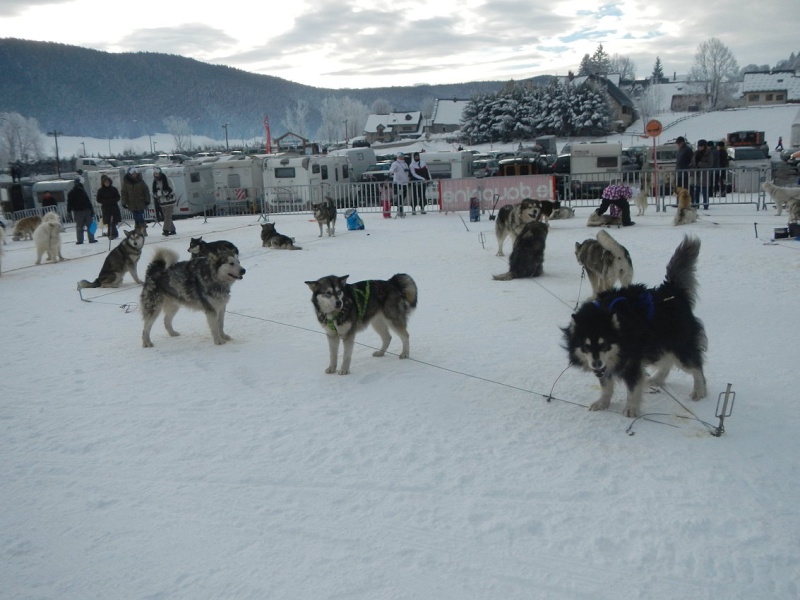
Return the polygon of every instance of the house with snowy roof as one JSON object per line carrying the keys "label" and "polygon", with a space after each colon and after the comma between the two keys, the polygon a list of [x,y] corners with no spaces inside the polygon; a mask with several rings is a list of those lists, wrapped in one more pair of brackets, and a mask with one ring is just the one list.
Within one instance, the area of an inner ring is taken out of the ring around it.
{"label": "house with snowy roof", "polygon": [[742,97],[746,106],[763,105],[771,105],[791,103],[800,103],[800,80],[795,71],[787,70],[785,71],[759,72],[749,72],[744,74],[742,86]]}
{"label": "house with snowy roof", "polygon": [[434,105],[431,117],[425,128],[426,132],[435,133],[450,133],[460,129],[463,113],[470,101],[466,99],[451,98],[453,99],[436,99]]}
{"label": "house with snowy roof", "polygon": [[363,132],[365,139],[371,144],[376,142],[385,143],[396,141],[404,138],[415,139],[421,136],[423,132],[423,122],[421,111],[410,111],[408,112],[394,112],[387,114],[372,114],[368,116]]}

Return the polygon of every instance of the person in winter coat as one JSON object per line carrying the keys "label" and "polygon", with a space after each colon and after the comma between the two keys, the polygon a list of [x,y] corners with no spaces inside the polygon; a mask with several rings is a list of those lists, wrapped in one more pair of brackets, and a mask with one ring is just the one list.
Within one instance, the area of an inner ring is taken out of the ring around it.
{"label": "person in winter coat", "polygon": [[121,221],[121,214],[119,206],[120,197],[120,193],[114,185],[112,179],[106,175],[101,176],[101,186],[96,195],[97,203],[101,205],[102,217],[108,229],[108,235],[111,240],[118,239],[118,231],[117,226]]}
{"label": "person in winter coat", "polygon": [[166,175],[160,168],[156,167],[153,172],[152,195],[158,206],[160,206],[163,218],[163,228],[162,235],[167,236],[176,234],[175,227],[173,221],[173,212],[176,202],[173,191]]}
{"label": "person in winter coat", "polygon": [[53,194],[49,191],[45,191],[41,199],[41,204],[42,208],[55,207],[57,206],[57,201]]}
{"label": "person in winter coat", "polygon": [[719,191],[719,195],[723,198],[726,197],[727,185],[726,181],[727,169],[729,168],[730,162],[726,146],[724,141],[719,141],[714,151],[716,156],[716,160],[715,165],[717,169],[715,180],[715,189]]}
{"label": "person in winter coat", "polygon": [[151,198],[149,189],[137,167],[130,167],[123,179],[121,193],[121,201],[122,207],[130,210],[137,225],[145,225],[144,213],[150,203]]}
{"label": "person in winter coat", "polygon": [[85,227],[89,238],[89,243],[96,243],[97,241],[94,237],[90,227],[94,219],[94,209],[90,198],[81,182],[80,178],[75,178],[73,187],[68,194],[67,199],[67,211],[72,212],[76,228],[77,245],[83,244],[84,232]]}
{"label": "person in winter coat", "polygon": [[694,181],[691,189],[692,201],[693,207],[699,207],[700,196],[703,196],[704,209],[708,211],[709,205],[709,189],[711,185],[711,169],[713,165],[713,152],[708,146],[706,140],[702,139],[697,141],[697,150],[695,151],[691,166],[694,170]]}
{"label": "person in winter coat", "polygon": [[693,153],[691,148],[687,145],[684,137],[680,136],[676,138],[677,151],[676,154],[676,185],[686,189],[690,189],[689,179],[689,171],[693,158]]}
{"label": "person in winter coat", "polygon": [[397,200],[398,212],[397,217],[404,217],[404,205],[407,195],[410,177],[408,164],[406,162],[403,153],[397,153],[396,159],[391,165],[388,172],[392,177],[394,188],[394,193]]}
{"label": "person in winter coat", "polygon": [[414,152],[410,167],[410,171],[412,190],[412,215],[416,214],[416,208],[419,203],[421,214],[426,214],[425,207],[425,188],[430,177],[426,164],[422,161],[418,152]]}

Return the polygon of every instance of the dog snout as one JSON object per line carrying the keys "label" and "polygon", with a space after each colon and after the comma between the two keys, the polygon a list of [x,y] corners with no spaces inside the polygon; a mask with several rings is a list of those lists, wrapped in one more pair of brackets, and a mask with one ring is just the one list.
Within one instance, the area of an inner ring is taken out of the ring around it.
{"label": "dog snout", "polygon": [[337,309],[341,309],[343,305],[342,301],[338,299],[337,299],[335,303],[336,310]]}

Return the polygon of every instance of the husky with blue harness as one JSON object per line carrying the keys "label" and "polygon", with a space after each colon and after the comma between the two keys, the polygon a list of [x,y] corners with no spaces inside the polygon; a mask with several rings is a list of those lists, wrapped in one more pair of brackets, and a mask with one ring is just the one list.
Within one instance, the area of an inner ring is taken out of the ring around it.
{"label": "husky with blue harness", "polygon": [[[622,412],[627,417],[638,417],[645,385],[661,386],[674,365],[693,376],[692,401],[706,397],[706,384],[703,369],[707,338],[703,324],[693,313],[697,291],[696,267],[700,246],[699,239],[687,236],[678,247],[667,265],[665,282],[654,288],[636,284],[600,292],[594,300],[584,303],[572,317],[571,325],[562,329],[570,363],[586,371],[593,372],[600,382],[602,396],[589,407],[593,411],[608,409],[613,394],[615,381],[620,380],[627,386],[627,401]],[[655,366],[655,373],[648,382],[645,368]]]}
{"label": "husky with blue harness", "polygon": [[377,357],[384,355],[391,341],[390,329],[399,335],[402,342],[402,349],[398,358],[409,358],[409,334],[407,328],[409,315],[416,306],[418,297],[417,287],[413,279],[407,274],[396,274],[388,280],[370,280],[347,284],[348,275],[342,276],[330,275],[317,280],[305,282],[312,291],[312,302],[318,320],[328,337],[330,363],[324,372],[331,374],[337,372],[339,340],[344,347],[344,355],[338,373],[343,376],[349,373],[356,333],[371,324],[381,338],[381,348],[372,354]]}

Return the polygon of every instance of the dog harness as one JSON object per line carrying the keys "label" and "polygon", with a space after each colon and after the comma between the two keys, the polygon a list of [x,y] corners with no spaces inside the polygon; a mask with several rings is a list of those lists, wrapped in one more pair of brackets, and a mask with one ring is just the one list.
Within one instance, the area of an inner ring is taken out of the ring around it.
{"label": "dog harness", "polygon": [[[641,310],[645,313],[645,319],[648,323],[653,321],[655,310],[653,298],[651,292],[645,292],[640,295],[634,307],[635,308]],[[608,306],[608,311],[613,313],[618,304],[622,302],[627,302],[629,299],[623,296],[619,296],[611,301]],[[599,308],[603,308],[599,301],[596,300],[592,303]]]}
{"label": "dog harness", "polygon": [[[353,287],[353,292],[358,316],[362,320],[366,312],[370,295],[371,285],[371,281],[365,281],[365,288],[363,291]],[[338,331],[336,327],[336,323],[334,319],[328,319],[327,326],[333,331]]]}

